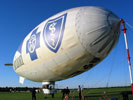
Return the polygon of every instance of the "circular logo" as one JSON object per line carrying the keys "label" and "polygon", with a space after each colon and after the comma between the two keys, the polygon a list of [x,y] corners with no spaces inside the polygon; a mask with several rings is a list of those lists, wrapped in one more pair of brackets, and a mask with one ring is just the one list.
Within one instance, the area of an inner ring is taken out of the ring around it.
{"label": "circular logo", "polygon": [[33,53],[36,47],[36,35],[34,33],[30,38],[28,44],[28,49],[30,53]]}

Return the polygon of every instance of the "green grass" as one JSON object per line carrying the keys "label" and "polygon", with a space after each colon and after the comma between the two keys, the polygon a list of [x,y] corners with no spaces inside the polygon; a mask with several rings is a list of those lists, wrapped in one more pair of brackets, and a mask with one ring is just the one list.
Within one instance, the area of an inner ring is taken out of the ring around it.
{"label": "green grass", "polygon": [[[99,100],[99,96],[100,97],[104,96],[104,92],[105,90],[109,98],[117,98],[119,100],[123,100],[122,97],[121,92],[127,91],[131,91],[131,89],[129,88],[103,88],[105,89],[101,88],[103,89],[90,89],[84,90],[84,92],[85,100]],[[0,100],[32,100],[31,96],[32,96],[31,92],[13,92],[15,93],[11,92],[13,93],[5,92],[0,92]],[[62,100],[62,94],[60,90],[55,94],[55,98],[54,99],[50,96],[52,95],[44,95],[41,93],[37,93],[36,95],[37,99],[35,100]],[[77,90],[74,90],[72,93],[71,91],[70,98],[69,100],[78,100],[78,94]],[[133,100],[133,97],[130,93],[129,98],[129,100]]]}

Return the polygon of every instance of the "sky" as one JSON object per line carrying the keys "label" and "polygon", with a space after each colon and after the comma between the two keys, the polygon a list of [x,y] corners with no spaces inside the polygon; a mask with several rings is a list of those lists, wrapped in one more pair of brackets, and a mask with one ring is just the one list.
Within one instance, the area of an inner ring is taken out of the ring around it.
{"label": "sky", "polygon": [[[76,7],[85,6],[97,6],[105,8],[110,10],[115,13],[119,17],[124,19],[125,21],[131,25],[133,25],[133,8],[132,3],[133,5],[133,0],[3,0],[1,1],[0,2],[0,87],[10,86],[17,87],[15,86],[41,87],[41,83],[31,82],[33,81],[25,80],[25,81],[24,85],[20,85],[19,82],[19,77],[14,71],[12,67],[5,67],[4,64],[7,63],[12,63],[14,55],[17,49],[21,42],[32,29],[33,29],[43,21],[59,12],[72,8]],[[78,85],[82,85],[82,87],[93,88],[91,87],[96,87],[117,86],[121,86],[130,85],[130,81],[129,74],[127,58],[124,41],[123,32],[121,32],[120,38],[118,43],[108,57],[99,64],[90,70],[82,74],[72,78],[65,80],[57,82],[56,83],[56,87],[61,88],[63,88],[67,86],[71,88],[74,88],[78,86]],[[133,54],[133,30],[130,26],[126,26],[128,30],[127,31],[127,36],[128,40],[131,59],[131,63],[133,63],[133,58],[132,60]]]}

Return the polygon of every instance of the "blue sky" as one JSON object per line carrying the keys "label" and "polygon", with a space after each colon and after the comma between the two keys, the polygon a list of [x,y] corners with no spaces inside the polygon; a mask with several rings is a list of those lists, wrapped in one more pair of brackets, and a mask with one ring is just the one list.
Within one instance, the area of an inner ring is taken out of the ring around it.
{"label": "blue sky", "polygon": [[[122,18],[130,24],[133,25],[133,5],[132,7],[133,1],[131,0],[2,0],[4,1],[0,1],[0,87],[3,86],[21,86],[18,82],[19,78],[19,76],[14,72],[12,67],[6,67],[5,68],[4,63],[12,62],[14,55],[14,54],[22,40],[23,40],[28,33],[43,21],[55,14],[62,11],[75,7],[84,6],[98,6],[109,9],[121,18]],[[117,46],[116,47],[108,57],[102,62],[98,65],[96,66],[92,69],[80,75],[73,78],[62,81],[56,83],[58,87],[65,87],[67,86],[72,87],[76,87],[79,85],[84,85],[84,87],[96,87],[107,86],[107,82],[109,86],[113,86],[130,85],[129,73],[128,68],[127,58],[124,41],[123,32],[122,32]],[[132,43],[133,39],[133,29],[132,29],[127,26],[126,26],[128,29],[127,34],[128,39],[131,58],[131,63],[133,63],[133,47]],[[24,85],[23,86],[41,86],[41,83],[37,83],[26,80]]]}

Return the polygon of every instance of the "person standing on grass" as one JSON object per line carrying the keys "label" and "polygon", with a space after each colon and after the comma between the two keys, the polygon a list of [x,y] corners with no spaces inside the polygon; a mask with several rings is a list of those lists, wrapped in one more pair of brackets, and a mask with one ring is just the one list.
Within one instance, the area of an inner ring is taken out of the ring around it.
{"label": "person standing on grass", "polygon": [[66,95],[68,95],[69,97],[70,91],[67,86],[66,91]]}
{"label": "person standing on grass", "polygon": [[64,100],[66,90],[65,87],[62,91],[62,100]]}
{"label": "person standing on grass", "polygon": [[81,89],[80,84],[78,87],[79,99],[80,100],[81,100]]}
{"label": "person standing on grass", "polygon": [[36,89],[34,87],[32,90],[32,100],[36,100]]}
{"label": "person standing on grass", "polygon": [[70,91],[68,88],[68,86],[65,90],[65,92],[66,96],[65,96],[64,100],[68,100],[69,99]]}

